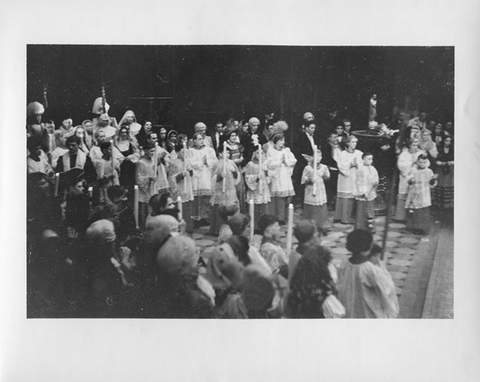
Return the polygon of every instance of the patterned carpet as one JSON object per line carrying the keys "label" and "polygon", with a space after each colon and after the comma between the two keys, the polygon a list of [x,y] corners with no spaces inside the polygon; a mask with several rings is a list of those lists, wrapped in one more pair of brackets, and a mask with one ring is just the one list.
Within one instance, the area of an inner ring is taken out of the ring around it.
{"label": "patterned carpet", "polygon": [[[400,297],[411,265],[416,255],[422,255],[416,251],[420,243],[425,242],[429,240],[428,236],[424,236],[411,233],[405,229],[405,224],[398,223],[390,220],[389,226],[388,237],[386,244],[385,262],[394,280],[396,287],[398,296]],[[330,249],[333,257],[333,262],[337,267],[347,256],[348,252],[345,247],[346,243],[346,237],[353,229],[353,225],[348,225],[337,223],[330,226],[331,231],[327,235],[322,237],[322,244]],[[196,228],[192,236],[206,257],[216,243],[216,237],[206,235],[208,227]],[[385,227],[385,216],[375,218],[376,233],[373,238],[377,244],[382,245]],[[283,245],[286,245],[286,234],[287,228],[285,224],[282,228],[282,239]],[[294,218],[294,223],[301,219],[301,211],[295,211]],[[254,243],[259,243],[261,237],[256,235],[254,239]],[[292,245],[296,246],[296,240],[294,236]],[[331,211],[331,215],[329,221],[332,221],[333,214]]]}

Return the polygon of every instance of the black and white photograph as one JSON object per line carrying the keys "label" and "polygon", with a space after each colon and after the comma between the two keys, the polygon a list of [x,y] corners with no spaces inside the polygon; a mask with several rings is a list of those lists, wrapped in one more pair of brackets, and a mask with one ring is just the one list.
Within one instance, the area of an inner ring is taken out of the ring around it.
{"label": "black and white photograph", "polygon": [[33,3],[7,0],[1,15],[0,93],[3,120],[0,156],[0,239],[6,251],[1,258],[0,375],[3,381],[70,380],[281,381],[285,380],[388,381],[476,381],[480,375],[480,347],[476,318],[480,312],[477,277],[480,164],[479,101],[478,4],[471,0],[380,2],[369,0],[223,2],[219,0],[60,3],[50,0]]}
{"label": "black and white photograph", "polygon": [[453,318],[453,312],[454,105],[454,47],[189,46],[126,46],[28,45],[27,50],[27,318]]}

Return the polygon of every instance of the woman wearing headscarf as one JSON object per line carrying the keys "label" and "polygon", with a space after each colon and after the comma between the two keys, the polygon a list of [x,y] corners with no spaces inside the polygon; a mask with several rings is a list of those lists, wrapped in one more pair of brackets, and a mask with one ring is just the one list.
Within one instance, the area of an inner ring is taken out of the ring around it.
{"label": "woman wearing headscarf", "polygon": [[136,117],[133,111],[131,110],[127,110],[122,118],[118,124],[118,126],[128,125],[131,134],[134,136],[139,133],[140,130],[142,126],[138,123],[137,122]]}
{"label": "woman wearing headscarf", "polygon": [[430,161],[432,170],[435,170],[435,161],[434,159],[438,156],[438,152],[436,143],[432,140],[430,130],[426,129],[424,129],[421,133],[419,141],[419,148],[424,151],[427,155],[429,160]]}
{"label": "woman wearing headscarf", "polygon": [[85,141],[86,145],[89,150],[94,144],[94,140],[93,125],[91,120],[88,119],[83,121],[81,126],[83,127],[85,134]]}
{"label": "woman wearing headscarf", "polygon": [[97,318],[118,318],[135,317],[137,314],[134,293],[130,293],[134,290],[134,286],[131,280],[131,273],[125,263],[116,247],[116,237],[114,229],[114,224],[108,220],[97,220],[89,226],[86,232],[87,246],[85,253],[85,260],[87,269],[89,306],[88,310],[91,316]]}
{"label": "woman wearing headscarf", "polygon": [[153,132],[153,127],[152,122],[147,120],[141,128],[137,135],[135,137],[137,140],[139,147],[141,148],[145,147],[147,138],[147,135]]}
{"label": "woman wearing headscarf", "polygon": [[135,167],[140,158],[140,151],[136,140],[131,133],[129,125],[125,124],[120,126],[117,135],[114,140],[114,146],[122,155],[123,159],[120,160],[120,184],[129,190],[133,190],[135,183]]}
{"label": "woman wearing headscarf", "polygon": [[80,139],[80,143],[79,148],[81,150],[86,154],[90,153],[89,152],[89,146],[87,145],[86,138],[86,133],[84,127],[81,125],[76,125],[71,131],[71,132],[65,134],[64,137],[67,138],[71,136],[76,136]]}
{"label": "woman wearing headscarf", "polygon": [[211,293],[211,286],[203,280],[199,281],[198,265],[199,255],[194,240],[186,236],[178,235],[169,238],[160,248],[156,257],[156,266],[157,276],[152,298],[151,317],[166,318],[214,318],[214,304]]}
{"label": "woman wearing headscarf", "polygon": [[171,152],[175,150],[175,147],[177,143],[178,137],[178,132],[175,130],[170,130],[167,134],[166,140],[167,142],[167,151]]}
{"label": "woman wearing headscarf", "polygon": [[243,319],[248,318],[248,313],[242,298],[241,293],[243,282],[243,274],[245,267],[235,256],[230,245],[226,244],[215,247],[207,263],[207,271],[205,276],[215,290],[215,318],[238,319]]}

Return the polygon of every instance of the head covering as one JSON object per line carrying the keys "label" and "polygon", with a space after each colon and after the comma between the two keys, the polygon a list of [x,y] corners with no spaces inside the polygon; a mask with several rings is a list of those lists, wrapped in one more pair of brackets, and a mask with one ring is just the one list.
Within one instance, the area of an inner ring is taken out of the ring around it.
{"label": "head covering", "polygon": [[159,229],[165,227],[171,232],[177,230],[178,230],[178,220],[172,216],[168,214],[152,216],[151,215],[147,217],[146,226],[147,231]]}
{"label": "head covering", "polygon": [[107,114],[110,108],[109,104],[105,102],[105,110],[103,110],[103,98],[101,97],[99,97],[95,99],[95,100],[92,107],[92,113],[94,114],[98,114],[99,116],[103,112]]}
{"label": "head covering", "polygon": [[[133,111],[131,110],[127,110],[123,116],[118,124],[119,128],[121,128],[123,124],[127,124],[128,123],[130,126],[130,131],[132,131],[131,128],[131,123],[127,122],[127,118],[127,117],[132,116],[133,118],[133,122],[137,123],[136,118],[136,117]],[[140,124],[138,129],[138,131],[141,127],[141,126]]]}
{"label": "head covering", "polygon": [[178,132],[175,130],[170,130],[167,134],[166,139],[168,140],[170,139],[172,135],[176,135],[178,138]]}
{"label": "head covering", "polygon": [[207,271],[205,275],[206,279],[210,282],[213,287],[219,289],[223,289],[232,286],[237,289],[242,288],[242,283],[244,267],[234,255],[230,245],[225,243],[214,248],[207,265]]}
{"label": "head covering", "polygon": [[260,310],[270,308],[275,292],[274,287],[269,275],[265,273],[263,269],[256,265],[251,264],[246,267],[243,274],[243,286],[242,297],[246,307],[249,310]]}
{"label": "head covering", "polygon": [[104,113],[99,116],[99,121],[104,122],[108,122],[108,126],[99,126],[99,131],[104,131],[105,135],[105,138],[109,138],[115,136],[117,132],[117,129],[116,129],[110,125],[110,118],[108,114]]}
{"label": "head covering", "polygon": [[260,123],[260,120],[258,118],[254,117],[250,118],[248,122],[249,124],[250,125],[251,125],[256,122],[256,123]]}
{"label": "head covering", "polygon": [[194,126],[194,130],[197,131],[197,129],[201,128],[205,128],[207,127],[205,123],[201,122],[197,122]]}
{"label": "head covering", "polygon": [[158,251],[156,259],[157,264],[161,273],[167,276],[186,275],[190,274],[197,265],[199,256],[197,252],[194,240],[188,236],[178,235],[170,238]]}
{"label": "head covering", "polygon": [[317,226],[313,220],[302,220],[296,223],[293,231],[294,235],[298,241],[300,243],[304,243],[311,239],[314,235],[317,230]]}
{"label": "head covering", "polygon": [[116,237],[114,229],[114,225],[111,221],[104,219],[93,222],[89,227],[86,232],[86,239],[91,242],[102,245],[104,244],[111,243],[115,241]]}
{"label": "head covering", "polygon": [[42,104],[38,102],[32,102],[27,105],[27,116],[29,117],[33,117],[38,114],[44,114],[45,110]]}
{"label": "head covering", "polygon": [[288,129],[288,125],[285,121],[281,121],[281,120],[274,123],[271,128],[266,130],[265,133],[268,139],[272,140],[275,134],[282,133]]}

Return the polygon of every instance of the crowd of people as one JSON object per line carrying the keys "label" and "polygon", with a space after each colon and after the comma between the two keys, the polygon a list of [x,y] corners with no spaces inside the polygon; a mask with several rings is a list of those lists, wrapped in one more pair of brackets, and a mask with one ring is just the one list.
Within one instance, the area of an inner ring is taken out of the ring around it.
{"label": "crowd of people", "polygon": [[[357,150],[358,137],[354,134],[350,119],[337,120],[333,111],[328,121],[317,123],[313,114],[307,112],[290,148],[286,146],[287,123],[268,113],[262,121],[255,117],[240,121],[233,118],[215,124],[210,133],[203,122],[196,123],[189,135],[164,127],[156,128],[151,121],[138,122],[134,111],[128,110],[119,122],[108,114],[109,106],[101,97],[95,100],[91,117],[75,127],[71,118],[65,118],[57,129],[54,121],[43,118],[44,106],[35,101],[27,106],[27,311],[29,317],[287,318],[395,318],[398,314],[398,303],[393,281],[381,258],[381,250],[373,241],[376,190],[379,184],[379,174],[373,165],[376,153]],[[375,122],[375,112],[367,127],[370,133],[386,137],[388,141],[379,150],[398,153],[399,184],[395,219],[406,222],[408,228],[419,233],[429,231],[430,188],[434,204],[446,208],[453,207],[453,126],[426,122],[425,112],[411,119],[404,134]],[[337,269],[327,248],[322,247],[320,237],[329,233],[329,211],[335,208],[333,221],[355,225],[345,244],[352,256]],[[304,213],[291,231],[299,243],[295,248],[287,248],[280,242],[280,227],[287,221],[288,207],[292,203]],[[190,235],[200,226],[209,226],[208,234],[218,239],[212,251],[200,252]]]}

